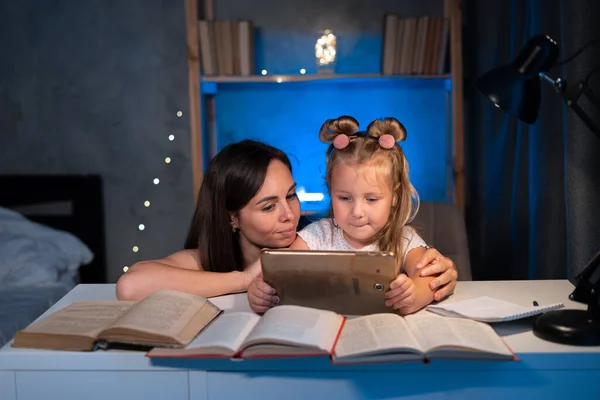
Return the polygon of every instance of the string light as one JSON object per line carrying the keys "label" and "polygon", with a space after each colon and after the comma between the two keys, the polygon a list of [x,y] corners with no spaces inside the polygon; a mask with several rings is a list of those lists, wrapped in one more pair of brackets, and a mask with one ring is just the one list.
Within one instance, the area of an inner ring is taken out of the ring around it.
{"label": "string light", "polygon": [[267,70],[265,69],[264,68],[261,72],[261,73],[263,76],[267,75]]}
{"label": "string light", "polygon": [[[137,231],[141,232],[146,230],[146,225],[140,221],[137,226]],[[142,204],[144,208],[149,208],[151,204],[150,199],[145,199],[147,200],[143,200]],[[152,181],[154,185],[159,185],[161,176],[163,174],[159,174],[159,176],[155,177]],[[140,252],[140,247],[137,245],[132,245],[132,252],[136,254]],[[165,164],[170,164],[175,160],[168,156],[164,158]],[[175,134],[168,134],[167,139],[172,143],[175,139]],[[176,113],[177,117],[183,117],[183,111],[177,111]],[[129,266],[125,265],[123,268],[124,273],[129,270]],[[139,261],[139,259],[131,262],[132,263]],[[140,257],[139,255],[136,257]]]}
{"label": "string light", "polygon": [[282,77],[281,79],[280,77],[276,79],[277,83],[282,83],[283,79],[282,81]]}
{"label": "string light", "polygon": [[302,68],[301,70],[300,68],[300,74],[305,74],[306,73],[306,69]]}
{"label": "string light", "polygon": [[318,67],[320,68],[332,66],[335,61],[336,55],[336,37],[331,30],[327,29],[323,33],[323,35],[318,38],[315,47],[315,55],[318,61]]}

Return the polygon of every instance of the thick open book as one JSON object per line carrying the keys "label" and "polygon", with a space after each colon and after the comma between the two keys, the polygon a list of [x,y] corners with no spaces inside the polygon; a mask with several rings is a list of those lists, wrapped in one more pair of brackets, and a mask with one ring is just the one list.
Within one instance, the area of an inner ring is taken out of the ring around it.
{"label": "thick open book", "polygon": [[75,351],[92,351],[98,345],[104,347],[111,343],[117,343],[144,346],[185,347],[203,329],[220,314],[221,310],[204,297],[168,290],[160,290],[137,302],[101,300],[97,301],[77,301],[18,332],[15,336],[12,346],[15,347]]}
{"label": "thick open book", "polygon": [[486,360],[510,361],[516,360],[516,356],[495,331],[487,324],[471,320],[445,317],[423,311],[403,317],[390,313],[369,315],[348,320],[345,325],[332,357],[334,364],[368,363],[443,359]]}
{"label": "thick open book", "polygon": [[229,357],[238,358],[304,356],[309,355],[329,355],[334,364],[404,361],[415,361],[439,358],[462,359],[511,360],[516,359],[513,353],[489,325],[471,320],[442,317],[425,311],[404,317],[391,313],[375,314],[348,319],[330,311],[294,306],[278,306],[267,311],[263,317],[250,313],[236,312],[223,314],[184,349],[155,348],[148,353],[148,357]]}
{"label": "thick open book", "polygon": [[148,357],[224,357],[239,358],[262,357],[279,357],[331,355],[345,321],[345,317],[330,311],[298,306],[285,305],[269,309],[262,317],[250,312],[233,312],[223,314],[200,334],[184,349],[153,349],[148,353]]}

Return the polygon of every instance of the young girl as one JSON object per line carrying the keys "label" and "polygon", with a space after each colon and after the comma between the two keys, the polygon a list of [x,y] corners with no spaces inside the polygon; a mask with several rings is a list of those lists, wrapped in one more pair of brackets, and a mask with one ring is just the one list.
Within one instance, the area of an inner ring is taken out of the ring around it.
{"label": "young girl", "polygon": [[406,139],[406,129],[397,119],[391,118],[373,121],[364,133],[358,131],[359,124],[353,117],[343,116],[337,119],[325,121],[320,131],[320,141],[331,144],[327,151],[326,181],[331,199],[330,217],[311,224],[299,232],[290,249],[369,251],[390,251],[395,253],[400,273],[391,284],[386,296],[386,304],[404,314],[415,312],[433,301],[433,293],[428,284],[433,278],[419,276],[416,266],[428,246],[408,224],[416,214],[419,202],[418,195],[408,178],[408,163],[403,151],[397,142]]}

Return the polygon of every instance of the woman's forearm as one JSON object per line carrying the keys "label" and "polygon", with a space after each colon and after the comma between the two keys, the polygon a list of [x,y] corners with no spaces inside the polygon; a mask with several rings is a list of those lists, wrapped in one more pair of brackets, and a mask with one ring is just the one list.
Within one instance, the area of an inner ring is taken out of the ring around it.
{"label": "woman's forearm", "polygon": [[118,280],[116,288],[116,295],[119,300],[130,300],[137,301],[143,299],[149,294],[160,289],[169,289],[209,297],[242,292],[246,291],[249,284],[244,273],[237,271],[225,273],[220,273],[179,268],[167,265],[160,262],[149,261],[134,265]]}

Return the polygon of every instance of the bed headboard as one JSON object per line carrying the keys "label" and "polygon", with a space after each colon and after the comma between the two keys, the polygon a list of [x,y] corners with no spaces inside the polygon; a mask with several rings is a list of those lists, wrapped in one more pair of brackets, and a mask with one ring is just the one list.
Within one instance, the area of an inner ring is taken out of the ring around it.
{"label": "bed headboard", "polygon": [[0,175],[0,206],[18,211],[31,220],[58,229],[72,233],[88,246],[94,254],[94,258],[91,263],[80,268],[80,283],[106,283],[106,257],[102,178],[98,175]]}

